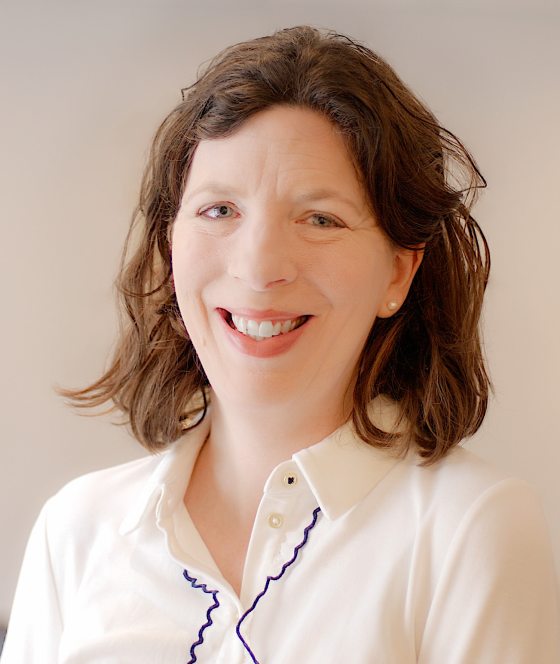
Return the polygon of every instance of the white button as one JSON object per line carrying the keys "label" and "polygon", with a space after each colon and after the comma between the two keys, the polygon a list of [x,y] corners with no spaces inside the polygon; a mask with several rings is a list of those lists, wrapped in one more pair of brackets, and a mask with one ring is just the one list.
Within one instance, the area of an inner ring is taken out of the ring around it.
{"label": "white button", "polygon": [[293,487],[297,484],[298,478],[296,474],[294,473],[288,473],[283,476],[283,482],[285,486],[289,487]]}
{"label": "white button", "polygon": [[283,516],[277,513],[271,513],[268,518],[268,522],[270,526],[271,527],[276,529],[281,527],[283,523]]}

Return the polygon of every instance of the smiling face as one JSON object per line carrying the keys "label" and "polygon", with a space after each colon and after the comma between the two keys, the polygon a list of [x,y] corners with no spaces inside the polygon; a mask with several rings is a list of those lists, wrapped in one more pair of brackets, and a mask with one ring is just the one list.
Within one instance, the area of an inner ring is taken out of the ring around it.
{"label": "smiling face", "polygon": [[177,301],[186,327],[217,398],[245,407],[310,403],[342,412],[362,348],[377,316],[390,316],[389,301],[403,302],[418,262],[417,254],[394,247],[379,228],[368,205],[342,137],[324,117],[310,109],[275,107],[254,115],[229,137],[202,141],[196,150],[172,236],[172,262]]}

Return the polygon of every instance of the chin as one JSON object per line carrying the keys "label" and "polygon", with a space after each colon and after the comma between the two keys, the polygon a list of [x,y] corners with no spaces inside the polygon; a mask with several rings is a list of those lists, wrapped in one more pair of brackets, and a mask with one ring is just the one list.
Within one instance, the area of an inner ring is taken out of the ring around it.
{"label": "chin", "polygon": [[270,371],[246,372],[237,379],[222,380],[211,382],[213,392],[221,402],[234,405],[241,410],[252,410],[264,408],[287,406],[296,398],[301,399],[301,397],[296,396],[301,388],[288,377],[280,375],[274,375]]}

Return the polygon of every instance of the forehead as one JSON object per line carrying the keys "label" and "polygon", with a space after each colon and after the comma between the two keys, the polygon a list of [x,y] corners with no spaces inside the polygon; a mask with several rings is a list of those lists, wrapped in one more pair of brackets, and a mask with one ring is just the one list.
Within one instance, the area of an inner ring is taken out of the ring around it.
{"label": "forehead", "polygon": [[318,112],[302,108],[277,106],[258,113],[247,120],[237,131],[226,137],[201,141],[196,149],[186,185],[186,194],[194,195],[198,189],[221,186],[253,191],[268,191],[280,194],[313,188],[325,188],[338,190],[357,200],[363,200],[363,192],[352,160],[340,131]]}

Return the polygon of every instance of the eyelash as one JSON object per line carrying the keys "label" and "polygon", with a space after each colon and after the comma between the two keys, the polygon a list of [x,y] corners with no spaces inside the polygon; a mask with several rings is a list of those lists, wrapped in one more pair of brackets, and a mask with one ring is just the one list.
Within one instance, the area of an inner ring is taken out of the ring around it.
{"label": "eyelash", "polygon": [[[215,220],[224,219],[231,219],[235,213],[235,211],[232,206],[226,203],[216,203],[199,211],[199,215]],[[305,218],[308,219],[317,219],[326,220],[327,224],[320,223],[311,225],[318,227],[331,228],[343,228],[344,224],[334,217],[320,213],[314,213]],[[218,210],[222,208],[226,208],[232,212],[232,214],[225,216],[214,215],[208,214],[213,210]]]}
{"label": "eyelash", "polygon": [[231,205],[224,203],[218,203],[210,206],[199,211],[199,215],[208,217],[215,220],[222,219],[229,219],[234,215],[224,216],[216,216],[208,215],[209,211],[218,209],[223,208],[227,208],[233,212],[234,212],[233,208]]}
{"label": "eyelash", "polygon": [[330,223],[328,227],[324,224],[313,224],[311,225],[322,227],[327,227],[342,228],[343,224],[335,218],[324,214],[319,213],[315,213],[310,216],[310,218],[314,218],[323,219]]}

